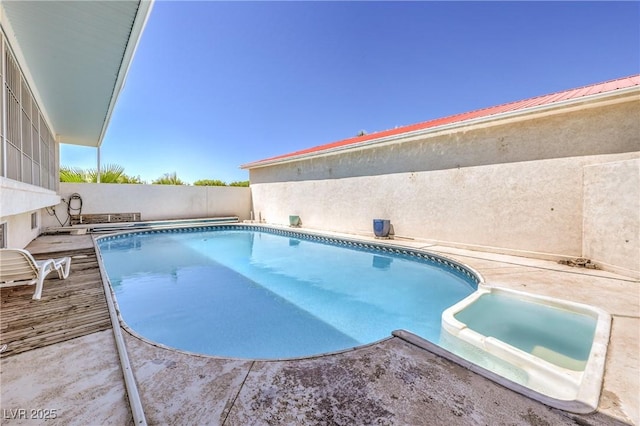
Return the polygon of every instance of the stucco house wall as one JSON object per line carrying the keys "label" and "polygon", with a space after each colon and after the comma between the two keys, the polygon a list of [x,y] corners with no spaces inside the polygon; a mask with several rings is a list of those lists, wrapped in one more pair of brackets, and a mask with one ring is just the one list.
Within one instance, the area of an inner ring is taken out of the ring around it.
{"label": "stucco house wall", "polygon": [[583,249],[584,256],[595,260],[606,268],[626,275],[639,276],[640,262],[640,159],[636,158],[630,160],[590,165],[584,168],[584,172]]}
{"label": "stucco house wall", "polygon": [[[3,236],[8,247],[24,247],[40,234],[43,207],[57,204],[60,199],[56,192],[48,189],[15,181],[0,176],[0,223],[5,224],[7,235]],[[32,214],[36,216],[35,227],[32,227]]]}
{"label": "stucco house wall", "polygon": [[611,104],[614,100],[599,106],[584,105],[581,109],[572,108],[539,115],[527,116],[447,129],[419,136],[408,136],[383,144],[369,145],[324,155],[319,155],[301,160],[249,169],[251,184],[341,178],[348,177],[380,175],[407,172],[418,172],[569,157],[629,152],[640,150],[640,102],[631,100],[627,96],[617,104]]}
{"label": "stucco house wall", "polygon": [[[299,215],[305,227],[372,236],[372,218],[390,219],[397,238],[412,238],[471,248],[547,258],[584,256],[585,239],[600,239],[603,233],[583,232],[585,196],[590,190],[591,180],[585,180],[585,167],[638,158],[640,149],[640,103],[636,95],[620,101],[593,105],[585,104],[544,114],[447,129],[421,136],[401,138],[391,143],[338,152],[250,169],[254,216],[269,223],[288,224],[288,215]],[[606,221],[618,221],[619,214],[608,216],[599,215],[597,227],[612,229]],[[631,190],[619,195],[617,206],[624,206],[638,191]],[[616,179],[625,179],[625,174],[633,173],[633,166],[620,169]],[[614,243],[606,246],[607,252],[620,252]],[[615,262],[625,254],[609,254]],[[628,213],[629,220],[637,224],[639,220]],[[594,255],[601,256],[601,251],[590,250]],[[604,264],[614,266],[603,258]]]}

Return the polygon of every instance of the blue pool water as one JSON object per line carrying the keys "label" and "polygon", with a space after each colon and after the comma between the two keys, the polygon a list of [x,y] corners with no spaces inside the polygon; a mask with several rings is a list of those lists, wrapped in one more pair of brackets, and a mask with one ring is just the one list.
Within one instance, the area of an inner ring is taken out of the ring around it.
{"label": "blue pool water", "polygon": [[468,273],[418,256],[414,252],[404,253],[320,239],[310,239],[299,233],[273,232],[245,227],[223,226],[197,230],[143,232],[98,239],[100,250],[122,317],[129,327],[148,339],[179,349],[218,356],[261,359],[301,357],[340,350],[373,342],[389,336],[393,330],[405,329],[434,342],[439,341],[442,311],[476,290],[475,280]]}
{"label": "blue pool water", "polygon": [[530,353],[564,368],[579,371],[584,370],[591,350],[597,324],[597,318],[589,315],[573,312],[547,305],[525,301],[518,298],[492,294],[486,294],[453,317],[481,335],[493,337],[525,352]]}

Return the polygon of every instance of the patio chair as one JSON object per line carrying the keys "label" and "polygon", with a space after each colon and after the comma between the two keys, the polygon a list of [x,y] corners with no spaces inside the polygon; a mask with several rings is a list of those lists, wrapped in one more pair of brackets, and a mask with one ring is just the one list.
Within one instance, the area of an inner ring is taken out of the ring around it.
{"label": "patio chair", "polygon": [[69,274],[71,262],[71,257],[65,257],[40,261],[34,259],[32,255],[28,251],[21,249],[0,249],[0,287],[6,287],[18,285],[31,285],[36,284],[35,292],[32,298],[36,300],[40,299],[42,292],[44,279],[51,272],[56,271],[60,279],[66,279]]}

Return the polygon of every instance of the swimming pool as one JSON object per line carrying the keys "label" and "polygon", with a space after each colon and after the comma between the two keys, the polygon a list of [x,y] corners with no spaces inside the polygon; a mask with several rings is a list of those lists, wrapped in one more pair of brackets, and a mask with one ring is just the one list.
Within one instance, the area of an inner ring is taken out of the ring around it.
{"label": "swimming pool", "polygon": [[480,279],[473,271],[453,261],[416,250],[400,249],[383,244],[371,244],[326,237],[294,231],[274,229],[250,225],[217,225],[204,228],[143,231],[99,238],[98,245],[122,318],[131,329],[147,339],[172,347],[187,351],[233,358],[269,359],[295,358],[339,351],[388,338],[393,330],[404,329],[436,343],[440,336],[442,311],[476,291]]}

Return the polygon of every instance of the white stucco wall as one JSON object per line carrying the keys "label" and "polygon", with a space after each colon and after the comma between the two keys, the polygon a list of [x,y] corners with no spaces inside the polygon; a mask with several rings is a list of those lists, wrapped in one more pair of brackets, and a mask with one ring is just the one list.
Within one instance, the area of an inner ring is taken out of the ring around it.
{"label": "white stucco wall", "polygon": [[[251,200],[250,188],[244,187],[216,187],[160,185],[114,184],[60,183],[60,196],[68,201],[71,195],[77,193],[82,197],[82,214],[128,213],[141,213],[141,220],[152,220],[198,218],[225,216],[237,216],[241,220],[249,219]],[[67,205],[63,202],[55,207],[59,220],[64,223],[67,217]],[[47,226],[61,226],[54,217],[43,218]],[[71,207],[77,207],[78,203],[74,202]]]}
{"label": "white stucco wall", "polygon": [[[60,203],[60,198],[56,192],[40,187],[20,182],[2,177],[0,177],[0,223],[6,223],[7,229],[6,242],[8,247],[13,247],[22,248],[38,236],[42,222],[43,212],[43,208]],[[31,215],[35,212],[38,216],[38,224],[36,228],[31,229]]]}
{"label": "white stucco wall", "polygon": [[[6,243],[8,248],[24,248],[34,239],[40,234],[40,227],[42,216],[42,211],[34,211],[15,215],[7,216],[0,218],[0,223],[6,223],[7,227]],[[37,213],[37,218],[38,226],[32,230],[31,225],[31,217],[32,213]]]}
{"label": "white stucco wall", "polygon": [[589,258],[611,270],[640,278],[640,158],[630,160],[592,165],[584,168],[584,233],[583,248],[584,256]]}
{"label": "white stucco wall", "polygon": [[8,178],[0,177],[0,217],[3,217],[25,213],[40,209],[44,207],[55,205],[60,202],[60,198],[56,192],[48,189],[37,186],[16,181]]}
{"label": "white stucco wall", "polygon": [[262,217],[266,222],[287,225],[289,215],[299,215],[305,227],[357,234],[372,235],[372,220],[376,218],[390,219],[397,236],[443,242],[452,245],[481,248],[494,251],[542,257],[565,256],[582,256],[583,166],[617,158],[628,158],[631,154],[615,154],[607,156],[576,157],[472,167],[426,172],[387,174],[389,175],[251,185],[256,218]]}

